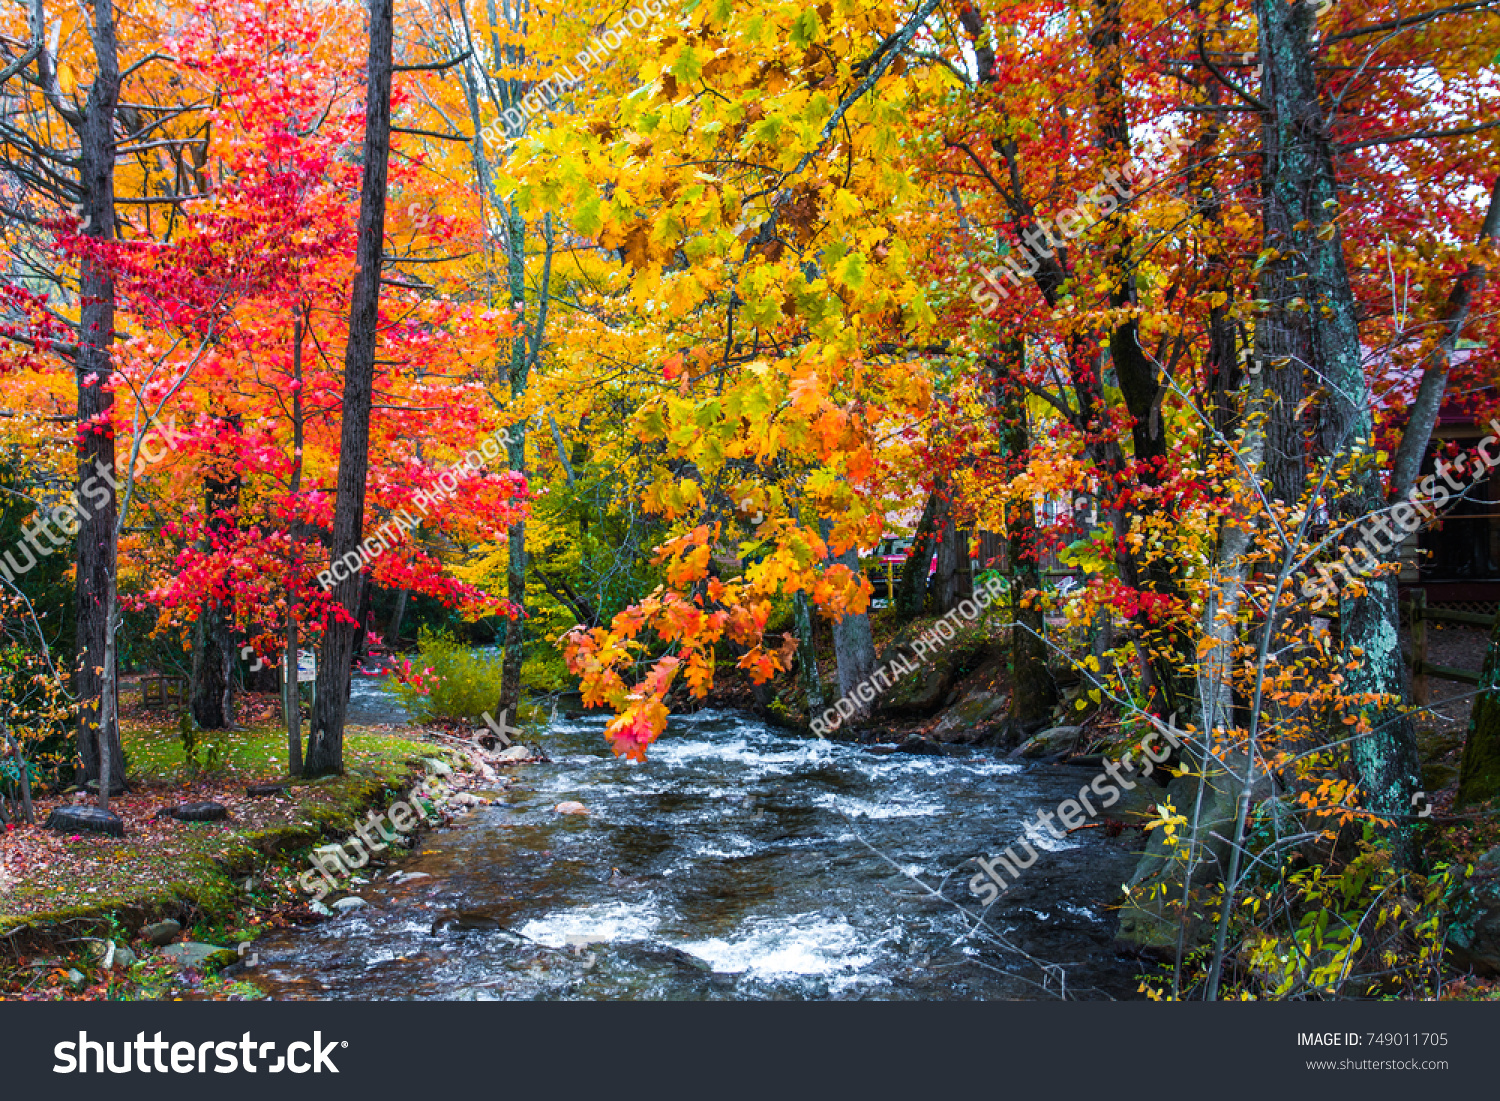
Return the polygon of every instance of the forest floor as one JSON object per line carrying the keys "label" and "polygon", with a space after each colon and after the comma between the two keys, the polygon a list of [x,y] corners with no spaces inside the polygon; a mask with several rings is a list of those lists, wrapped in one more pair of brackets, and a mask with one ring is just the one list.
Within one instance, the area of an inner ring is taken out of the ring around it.
{"label": "forest floor", "polygon": [[[129,790],[110,803],[126,824],[124,839],[97,834],[57,832],[44,827],[49,813],[56,806],[92,802],[94,796],[73,790],[36,799],[36,825],[12,825],[0,834],[0,998],[44,999],[176,996],[214,982],[211,967],[176,966],[139,941],[142,927],[165,918],[181,923],[184,941],[228,946],[255,938],[266,926],[319,920],[296,881],[311,847],[349,834],[369,810],[384,807],[415,785],[432,767],[453,769],[456,790],[471,785],[464,753],[451,752],[456,740],[439,729],[347,728],[343,776],[286,781],[286,735],[278,720],[274,697],[246,696],[239,717],[245,729],[199,735],[190,754],[172,716],[122,706],[121,723]],[[221,822],[179,822],[163,814],[175,805],[215,801],[230,812]],[[125,960],[142,956],[137,966],[103,967],[101,945],[111,943]],[[286,783],[280,793],[251,797],[247,784]]]}

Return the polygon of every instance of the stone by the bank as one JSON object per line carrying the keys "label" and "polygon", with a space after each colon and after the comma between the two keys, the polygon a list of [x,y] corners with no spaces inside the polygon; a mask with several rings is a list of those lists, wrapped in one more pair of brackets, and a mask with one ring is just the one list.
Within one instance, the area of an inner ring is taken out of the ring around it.
{"label": "stone by the bank", "polygon": [[972,743],[984,737],[990,725],[1003,719],[1009,705],[1009,697],[1005,693],[989,691],[979,691],[968,696],[944,714],[932,733],[937,741],[945,743]]}
{"label": "stone by the bank", "polygon": [[172,819],[185,822],[204,822],[224,820],[228,817],[228,808],[217,802],[206,801],[179,805],[170,809],[168,813]]}
{"label": "stone by the bank", "polygon": [[146,925],[140,931],[140,936],[146,943],[158,947],[162,947],[172,943],[180,933],[182,928],[179,922],[169,919],[164,921]]}
{"label": "stone by the bank", "polygon": [[444,777],[452,775],[453,771],[452,767],[447,763],[436,758],[424,758],[423,763],[428,773],[435,776]]}
{"label": "stone by the bank", "polygon": [[340,900],[332,905],[332,909],[337,912],[342,913],[346,913],[366,907],[370,905],[366,900],[357,896],[351,896]]}
{"label": "stone by the bank", "polygon": [[1042,732],[1034,736],[1013,752],[1011,756],[1018,756],[1027,759],[1037,759],[1058,756],[1075,750],[1081,740],[1082,728],[1077,726],[1060,726]]}
{"label": "stone by the bank", "polygon": [[222,966],[235,962],[238,957],[237,952],[233,949],[201,942],[188,941],[167,946],[160,953],[161,957],[171,960],[181,967],[202,968],[212,966]]}

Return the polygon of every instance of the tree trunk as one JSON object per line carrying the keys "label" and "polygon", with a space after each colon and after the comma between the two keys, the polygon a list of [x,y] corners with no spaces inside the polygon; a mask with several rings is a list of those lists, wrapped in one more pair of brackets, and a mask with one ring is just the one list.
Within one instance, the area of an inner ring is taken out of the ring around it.
{"label": "tree trunk", "polygon": [[1500,794],[1500,616],[1492,630],[1479,685],[1479,692],[1472,709],[1462,759],[1456,804],[1461,806],[1484,802]]}
{"label": "tree trunk", "polygon": [[[290,585],[286,591],[287,613],[285,628],[285,655],[283,685],[283,717],[287,731],[288,775],[293,777],[301,775],[303,764],[301,729],[299,662],[299,632],[295,609],[297,597]],[[303,467],[304,417],[302,402],[302,357],[305,333],[304,326],[306,306],[300,303],[294,321],[293,346],[293,390],[292,394],[293,444],[292,469],[289,488],[294,500],[300,491]],[[289,527],[294,546],[303,532],[301,523],[294,521]]]}
{"label": "tree trunk", "polygon": [[908,620],[920,615],[925,608],[929,575],[937,532],[947,521],[946,485],[939,479],[929,495],[916,531],[910,553],[902,568],[901,576],[896,589],[895,610],[899,619]]}
{"label": "tree trunk", "polygon": [[[855,721],[869,716],[869,702],[859,700],[856,694],[859,688],[868,682],[876,667],[876,661],[871,624],[867,613],[845,615],[833,622],[833,634],[840,696],[849,700],[855,707]],[[831,562],[845,565],[858,576],[860,565],[857,549],[852,545],[841,554],[832,558]],[[828,539],[832,530],[832,523],[827,520],[819,520],[824,541]]]}
{"label": "tree trunk", "polygon": [[352,645],[353,659],[350,665],[364,662],[368,644],[368,625],[371,621],[374,585],[367,574],[361,574],[358,607]]}
{"label": "tree trunk", "polygon": [[[516,610],[516,618],[506,619],[502,668],[502,689],[499,706],[517,714],[522,691],[521,678],[524,655],[524,632],[526,565],[524,522],[516,521],[508,530],[507,597]],[[512,306],[524,312],[525,296],[524,247],[525,222],[518,207],[513,202],[507,214],[507,272]],[[519,402],[526,392],[531,358],[524,330],[513,342],[508,378],[510,395],[513,403]],[[517,423],[507,437],[508,462],[510,470],[524,475],[526,435],[524,423]]]}
{"label": "tree trunk", "polygon": [[[75,681],[80,705],[76,742],[85,776],[101,781],[101,792],[123,785],[125,776],[116,718],[116,701],[108,692],[117,679],[106,675],[109,598],[116,566],[117,488],[113,431],[82,429],[109,419],[114,403],[111,389],[115,294],[111,270],[86,258],[80,264],[80,311],[77,364],[80,483],[97,474],[108,489],[107,498],[84,513],[78,534],[76,638],[83,659]],[[115,223],[114,168],[116,162],[114,124],[120,84],[112,0],[93,0],[92,38],[97,70],[83,113],[74,128],[80,144],[79,180],[83,235],[105,241],[113,240]],[[109,781],[101,779],[101,756],[107,754]]]}
{"label": "tree trunk", "polygon": [[288,763],[288,775],[294,777],[301,775],[303,765],[302,759],[299,666],[298,659],[299,634],[296,620],[288,615],[285,634],[286,659],[283,683],[283,712],[287,735]]}
{"label": "tree trunk", "polygon": [[798,640],[798,671],[808,709],[810,719],[817,718],[826,708],[825,697],[818,669],[810,605],[806,593],[799,590],[793,597],[795,623]]}
{"label": "tree trunk", "polygon": [[[1316,450],[1336,464],[1334,517],[1351,524],[1385,507],[1385,492],[1375,463],[1346,463],[1357,447],[1374,444],[1373,402],[1364,373],[1356,306],[1350,286],[1340,230],[1334,216],[1339,196],[1327,123],[1320,101],[1312,50],[1317,8],[1306,0],[1256,0],[1263,71],[1262,99],[1268,107],[1262,131],[1265,152],[1262,185],[1265,214],[1265,247],[1279,250],[1282,258],[1276,261],[1280,295],[1269,302],[1265,325],[1277,342],[1311,350],[1309,362],[1330,394],[1319,414]],[[1410,721],[1389,704],[1359,704],[1346,710],[1368,732],[1353,743],[1351,753],[1368,809],[1384,816],[1406,816],[1419,783],[1415,733]],[[1346,652],[1362,655],[1346,672],[1346,694],[1403,697],[1405,676],[1398,639],[1395,580],[1372,580],[1363,595],[1342,597],[1339,630]],[[1408,857],[1408,830],[1397,828],[1397,856]],[[1308,278],[1289,283],[1292,274]]]}
{"label": "tree trunk", "polygon": [[957,529],[950,506],[940,533],[937,549],[937,561],[934,579],[934,604],[936,613],[945,614],[954,609],[968,594],[964,592],[963,573],[967,564],[968,546],[967,532]]}
{"label": "tree trunk", "polygon": [[[389,156],[393,34],[393,0],[370,0],[370,32],[356,276],[354,281],[345,369],[340,455],[331,555],[333,562],[354,551],[362,535],[369,456],[369,426],[373,394],[374,363],[378,336],[378,309]],[[343,772],[343,734],[349,694],[355,624],[331,615],[325,633],[305,768],[309,777]],[[352,619],[357,610],[362,574],[356,573],[337,583],[333,595]]]}
{"label": "tree trunk", "polygon": [[189,696],[189,711],[196,725],[201,729],[224,730],[232,725],[232,688],[235,664],[229,625],[221,605],[211,601],[203,605],[193,631],[193,648]]}
{"label": "tree trunk", "polygon": [[[198,727],[205,730],[227,730],[233,723],[233,693],[236,668],[232,604],[209,594],[203,603],[194,630],[189,709]],[[205,478],[205,506],[209,539],[229,533],[236,527],[240,496],[240,477],[235,471],[234,455],[216,455]],[[220,420],[234,432],[239,431],[239,416]]]}
{"label": "tree trunk", "polygon": [[[1022,604],[1026,594],[1040,591],[1034,504],[1028,499],[1011,505],[1007,522],[1011,604],[1010,657],[1011,691],[1008,716],[1013,735],[1031,733],[1049,720],[1059,698],[1049,667],[1043,610],[1032,601]],[[997,349],[993,365],[1000,449],[1012,472],[1024,463],[1029,442],[1025,403],[1025,347],[1022,339],[1005,340]]]}
{"label": "tree trunk", "polygon": [[394,649],[399,643],[401,627],[408,601],[410,589],[404,586],[398,593],[394,609],[389,622],[387,630],[388,647]]}

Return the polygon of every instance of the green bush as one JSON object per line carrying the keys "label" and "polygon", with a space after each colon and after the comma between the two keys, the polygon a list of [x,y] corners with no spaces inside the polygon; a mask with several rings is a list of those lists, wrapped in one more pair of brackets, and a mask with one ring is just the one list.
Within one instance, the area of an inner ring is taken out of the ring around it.
{"label": "green bush", "polygon": [[473,720],[495,709],[501,693],[502,674],[499,658],[486,658],[449,636],[425,631],[420,634],[418,655],[397,665],[392,690],[411,714],[421,719]]}

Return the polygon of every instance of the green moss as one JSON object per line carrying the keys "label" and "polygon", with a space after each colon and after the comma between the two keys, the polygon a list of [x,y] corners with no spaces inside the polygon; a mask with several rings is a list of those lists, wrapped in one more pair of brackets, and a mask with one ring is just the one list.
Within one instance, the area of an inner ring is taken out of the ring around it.
{"label": "green moss", "polygon": [[[31,882],[18,885],[5,897],[8,914],[0,917],[0,939],[24,929],[26,935],[6,942],[54,940],[125,925],[138,925],[165,915],[200,921],[235,913],[247,901],[237,882],[275,860],[349,833],[368,810],[383,807],[422,776],[421,757],[451,756],[431,743],[385,734],[350,732],[346,740],[346,774],[288,786],[289,803],[274,812],[284,820],[237,828],[231,823],[183,824],[162,847],[148,848],[131,841],[86,834],[67,844],[77,859]],[[126,731],[124,737],[133,786],[175,785],[187,776],[181,742],[156,730]],[[235,784],[282,778],[276,751],[284,745],[284,733],[272,726],[233,734],[232,752],[224,754],[221,776]]]}

